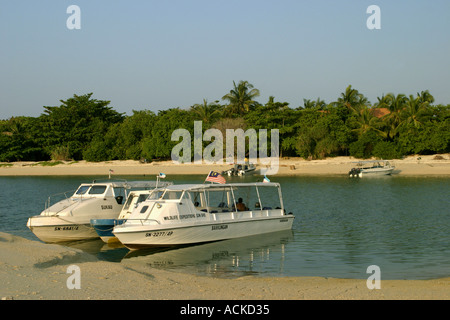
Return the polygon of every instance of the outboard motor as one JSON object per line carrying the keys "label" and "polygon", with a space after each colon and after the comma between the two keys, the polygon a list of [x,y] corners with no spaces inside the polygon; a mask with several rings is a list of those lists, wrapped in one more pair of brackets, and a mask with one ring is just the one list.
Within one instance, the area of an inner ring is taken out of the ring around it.
{"label": "outboard motor", "polygon": [[359,176],[360,170],[361,169],[356,168],[352,168],[349,172],[349,177],[350,177],[353,178],[351,177],[357,178]]}

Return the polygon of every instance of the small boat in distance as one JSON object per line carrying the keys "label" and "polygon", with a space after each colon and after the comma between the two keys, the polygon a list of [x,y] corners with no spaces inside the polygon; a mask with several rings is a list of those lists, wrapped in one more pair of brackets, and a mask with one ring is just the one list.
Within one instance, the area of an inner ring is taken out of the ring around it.
{"label": "small boat in distance", "polygon": [[391,175],[395,167],[391,165],[389,160],[366,160],[362,161],[356,162],[356,167],[352,168],[349,172],[349,177],[355,177],[372,176],[376,176]]}
{"label": "small boat in distance", "polygon": [[81,184],[75,192],[68,199],[66,195],[70,192],[63,193],[66,198],[51,205],[51,198],[59,195],[54,195],[49,197],[45,205],[45,209],[38,215],[29,218],[27,222],[27,227],[42,241],[48,243],[54,243],[98,238],[99,236],[90,223],[91,219],[101,219],[117,218],[123,207],[123,200],[127,198],[127,191],[134,187],[142,187],[150,183],[154,186],[155,182],[142,182],[112,181],[108,180],[105,182],[99,182],[85,183]]}
{"label": "small boat in distance", "polygon": [[247,174],[252,173],[256,170],[256,166],[252,163],[250,163],[247,159],[244,164],[234,164],[234,166],[228,170],[227,170],[221,173],[223,174],[227,174],[229,176],[242,176]]}
{"label": "small boat in distance", "polygon": [[[292,229],[294,217],[293,213],[285,214],[280,184],[271,182],[258,182],[256,183],[201,184],[172,185],[162,189],[154,190],[145,201],[139,203],[125,222],[114,227],[113,233],[121,243],[130,249],[140,249],[150,247],[167,247],[217,241]],[[255,205],[248,206],[244,203]]]}

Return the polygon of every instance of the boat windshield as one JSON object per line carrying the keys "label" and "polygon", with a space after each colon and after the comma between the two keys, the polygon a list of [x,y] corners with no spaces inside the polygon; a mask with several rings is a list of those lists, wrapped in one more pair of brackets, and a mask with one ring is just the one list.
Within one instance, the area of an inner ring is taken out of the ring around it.
{"label": "boat windshield", "polygon": [[148,200],[156,200],[160,199],[163,193],[163,190],[154,190],[145,198]]}
{"label": "boat windshield", "polygon": [[76,192],[77,195],[81,195],[86,194],[87,191],[89,190],[90,186],[86,185],[88,186],[80,186]]}
{"label": "boat windshield", "polygon": [[87,195],[85,194],[94,195],[99,195],[104,194],[107,188],[107,186],[105,185],[92,185],[94,186],[87,185],[83,185],[79,187],[75,193],[75,195]]}
{"label": "boat windshield", "polygon": [[137,197],[138,196],[134,194],[130,194],[130,195],[127,200],[123,208],[123,210],[128,210],[128,209],[130,206],[133,200],[133,199]]}
{"label": "boat windshield", "polygon": [[139,194],[131,193],[126,202],[123,209],[126,210],[128,210],[131,205],[136,198],[138,198],[137,199],[134,204],[134,207],[137,207],[139,203],[144,201],[148,198],[148,194],[147,193],[143,194]]}
{"label": "boat windshield", "polygon": [[183,191],[173,191],[167,190],[164,194],[162,198],[162,199],[167,200],[177,200],[181,198]]}
{"label": "boat windshield", "polygon": [[97,195],[103,194],[104,193],[106,189],[106,185],[94,185],[96,186],[92,186],[89,191],[88,194]]}

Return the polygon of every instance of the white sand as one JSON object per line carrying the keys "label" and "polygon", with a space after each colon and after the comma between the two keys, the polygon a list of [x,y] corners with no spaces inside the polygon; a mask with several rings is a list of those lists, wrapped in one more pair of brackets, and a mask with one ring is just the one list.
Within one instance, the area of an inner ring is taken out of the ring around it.
{"label": "white sand", "polygon": [[[214,300],[267,300],[333,299],[450,299],[450,278],[431,280],[381,280],[381,289],[368,290],[365,279],[359,280],[310,277],[298,277],[264,278],[249,276],[233,279],[222,279],[177,273],[151,268],[144,264],[136,264],[125,260],[120,263],[100,261],[96,258],[77,249],[33,241],[0,232],[0,298],[4,300],[51,299],[112,299],[193,300],[199,299]],[[80,289],[68,289],[66,280],[73,275],[66,270],[71,265],[77,265],[80,269]]]}
{"label": "white sand", "polygon": [[[165,175],[186,174],[203,174],[206,176],[210,170],[221,171],[231,168],[230,164],[175,164],[171,161],[167,161],[155,162],[143,164],[138,161],[128,160],[124,161],[91,162],[81,161],[73,163],[67,162],[53,166],[42,166],[41,164],[33,162],[19,162],[11,163],[13,166],[0,166],[0,176],[28,176],[51,175],[104,175],[107,177],[110,169],[114,171],[114,176],[127,175],[155,175],[162,171]],[[279,162],[279,166],[278,175],[346,175],[358,160],[351,157],[337,157],[324,160],[318,160],[308,161],[301,158],[282,158]],[[440,155],[444,160],[435,160],[436,155],[426,156],[411,156],[401,160],[392,160],[392,164],[396,167],[394,175],[409,176],[415,175],[420,176],[450,176],[450,155],[444,154]],[[258,169],[264,167],[264,165],[258,165]]]}

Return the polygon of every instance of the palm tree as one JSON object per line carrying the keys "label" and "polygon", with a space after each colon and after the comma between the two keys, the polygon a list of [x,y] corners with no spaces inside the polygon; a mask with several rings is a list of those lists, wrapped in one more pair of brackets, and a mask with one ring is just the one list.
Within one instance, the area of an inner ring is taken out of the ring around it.
{"label": "palm tree", "polygon": [[424,118],[427,114],[428,109],[429,101],[425,101],[419,94],[417,97],[410,95],[406,102],[405,107],[402,111],[402,115],[403,123],[408,124],[413,124],[417,129],[423,125]]}
{"label": "palm tree", "polygon": [[215,123],[214,122],[219,115],[220,117],[220,106],[216,103],[208,103],[206,99],[203,99],[203,104],[196,104],[192,106],[190,110],[195,114],[195,116],[205,124]]}
{"label": "palm tree", "polygon": [[432,96],[428,90],[424,90],[426,91],[421,91],[421,93],[417,93],[417,97],[418,97],[420,102],[426,102],[431,105],[435,100],[433,96]]}
{"label": "palm tree", "polygon": [[354,114],[357,125],[357,128],[353,129],[353,131],[357,132],[358,136],[360,136],[372,130],[376,132],[381,136],[385,136],[384,132],[378,129],[379,125],[379,119],[373,115],[373,110],[366,105],[362,105],[357,113]]}
{"label": "palm tree", "polygon": [[344,106],[351,111],[357,114],[359,113],[361,109],[369,103],[367,99],[364,95],[359,93],[357,89],[352,89],[351,85],[350,84],[337,100],[337,104],[340,105]]}
{"label": "palm tree", "polygon": [[254,98],[260,95],[259,89],[254,89],[253,85],[246,81],[240,81],[238,85],[233,81],[234,88],[227,94],[222,97],[222,100],[228,100],[227,113],[231,115],[235,114],[242,115],[246,112],[248,112],[251,106],[255,104]]}
{"label": "palm tree", "polygon": [[326,106],[326,105],[325,101],[320,99],[320,97],[315,101],[313,101],[309,99],[303,99],[304,103],[304,109],[311,109],[315,108],[318,110],[324,110]]}
{"label": "palm tree", "polygon": [[389,114],[385,115],[383,118],[384,123],[386,126],[386,137],[392,139],[398,134],[398,130],[402,123],[401,113],[405,108],[407,98],[404,94],[400,94],[396,95],[392,93],[388,93],[387,95],[382,97],[383,98],[378,98],[378,102],[377,106],[380,108],[386,108],[389,110]]}

